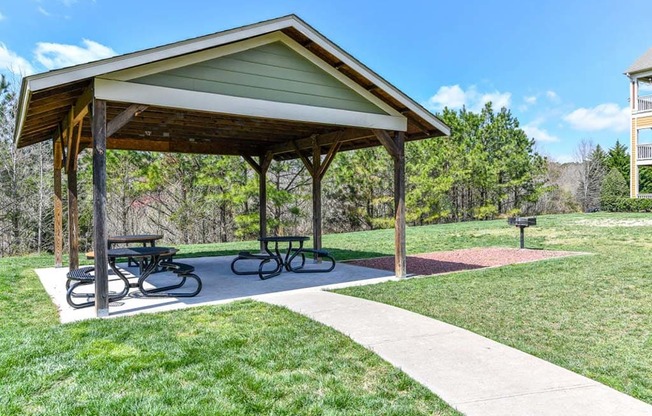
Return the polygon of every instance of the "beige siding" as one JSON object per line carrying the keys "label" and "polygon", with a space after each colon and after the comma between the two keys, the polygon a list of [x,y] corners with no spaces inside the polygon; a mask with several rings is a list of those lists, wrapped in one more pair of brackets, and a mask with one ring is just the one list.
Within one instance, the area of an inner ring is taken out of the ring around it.
{"label": "beige siding", "polygon": [[137,83],[257,99],[379,114],[386,114],[385,112],[320,68],[280,42],[276,42],[266,45],[207,61],[131,80]]}
{"label": "beige siding", "polygon": [[649,116],[639,117],[636,119],[636,127],[637,129],[650,128],[652,127],[652,115]]}
{"label": "beige siding", "polygon": [[635,118],[631,118],[630,141],[630,197],[634,198],[637,197],[638,180],[637,173],[637,167],[636,163],[637,157],[637,123]]}

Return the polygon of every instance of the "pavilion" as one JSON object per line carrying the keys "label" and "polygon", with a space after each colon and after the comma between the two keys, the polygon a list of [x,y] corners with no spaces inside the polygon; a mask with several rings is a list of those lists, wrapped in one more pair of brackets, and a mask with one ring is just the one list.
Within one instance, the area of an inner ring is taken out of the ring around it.
{"label": "pavilion", "polygon": [[266,236],[266,174],[271,161],[301,158],[312,178],[313,214],[313,246],[321,249],[321,182],[337,152],[382,145],[392,157],[394,164],[395,214],[395,272],[397,277],[405,277],[405,141],[450,135],[449,128],[435,116],[326,38],[295,15],[280,18],[120,56],[25,77],[21,88],[15,136],[16,145],[20,148],[52,139],[54,155],[54,249],[56,266],[62,266],[63,238],[62,170],[67,174],[69,263],[71,269],[78,268],[77,161],[80,150],[91,147],[93,162],[93,242],[95,269],[96,316],[108,316],[108,275],[106,209],[106,150],[110,149],[231,155],[243,157],[260,176],[260,236]]}

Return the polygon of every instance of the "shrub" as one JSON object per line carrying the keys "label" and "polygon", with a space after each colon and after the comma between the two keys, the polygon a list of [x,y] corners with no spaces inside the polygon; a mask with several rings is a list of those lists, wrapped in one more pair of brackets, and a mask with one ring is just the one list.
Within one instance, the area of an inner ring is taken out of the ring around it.
{"label": "shrub", "polygon": [[606,206],[608,206],[616,200],[620,198],[626,198],[628,194],[628,184],[623,176],[617,168],[612,168],[610,172],[604,177],[601,188],[600,195],[600,202],[603,210],[607,210]]}
{"label": "shrub", "polygon": [[646,199],[624,198],[614,198],[603,202],[602,209],[606,211],[615,212],[652,212],[652,199]]}

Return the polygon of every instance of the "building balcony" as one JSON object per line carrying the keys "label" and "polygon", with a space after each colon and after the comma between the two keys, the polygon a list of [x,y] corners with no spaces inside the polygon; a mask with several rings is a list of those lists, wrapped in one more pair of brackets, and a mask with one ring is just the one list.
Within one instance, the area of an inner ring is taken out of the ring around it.
{"label": "building balcony", "polygon": [[652,95],[647,95],[649,96],[639,96],[637,99],[637,107],[636,112],[643,112],[652,111]]}
{"label": "building balcony", "polygon": [[637,161],[648,162],[652,163],[652,144],[638,144],[637,147]]}

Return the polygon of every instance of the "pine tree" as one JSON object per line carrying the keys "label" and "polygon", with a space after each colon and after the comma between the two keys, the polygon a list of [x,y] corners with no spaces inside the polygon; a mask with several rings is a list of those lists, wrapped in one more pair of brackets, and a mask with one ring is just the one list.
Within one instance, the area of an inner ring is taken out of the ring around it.
{"label": "pine tree", "polygon": [[604,209],[610,206],[617,198],[627,197],[629,192],[628,185],[624,177],[616,167],[613,167],[609,173],[604,177],[600,193],[601,206]]}
{"label": "pine tree", "polygon": [[627,182],[629,182],[630,174],[630,157],[626,146],[622,144],[617,140],[614,146],[608,150],[606,161],[606,167],[610,170],[616,168],[621,174]]}

